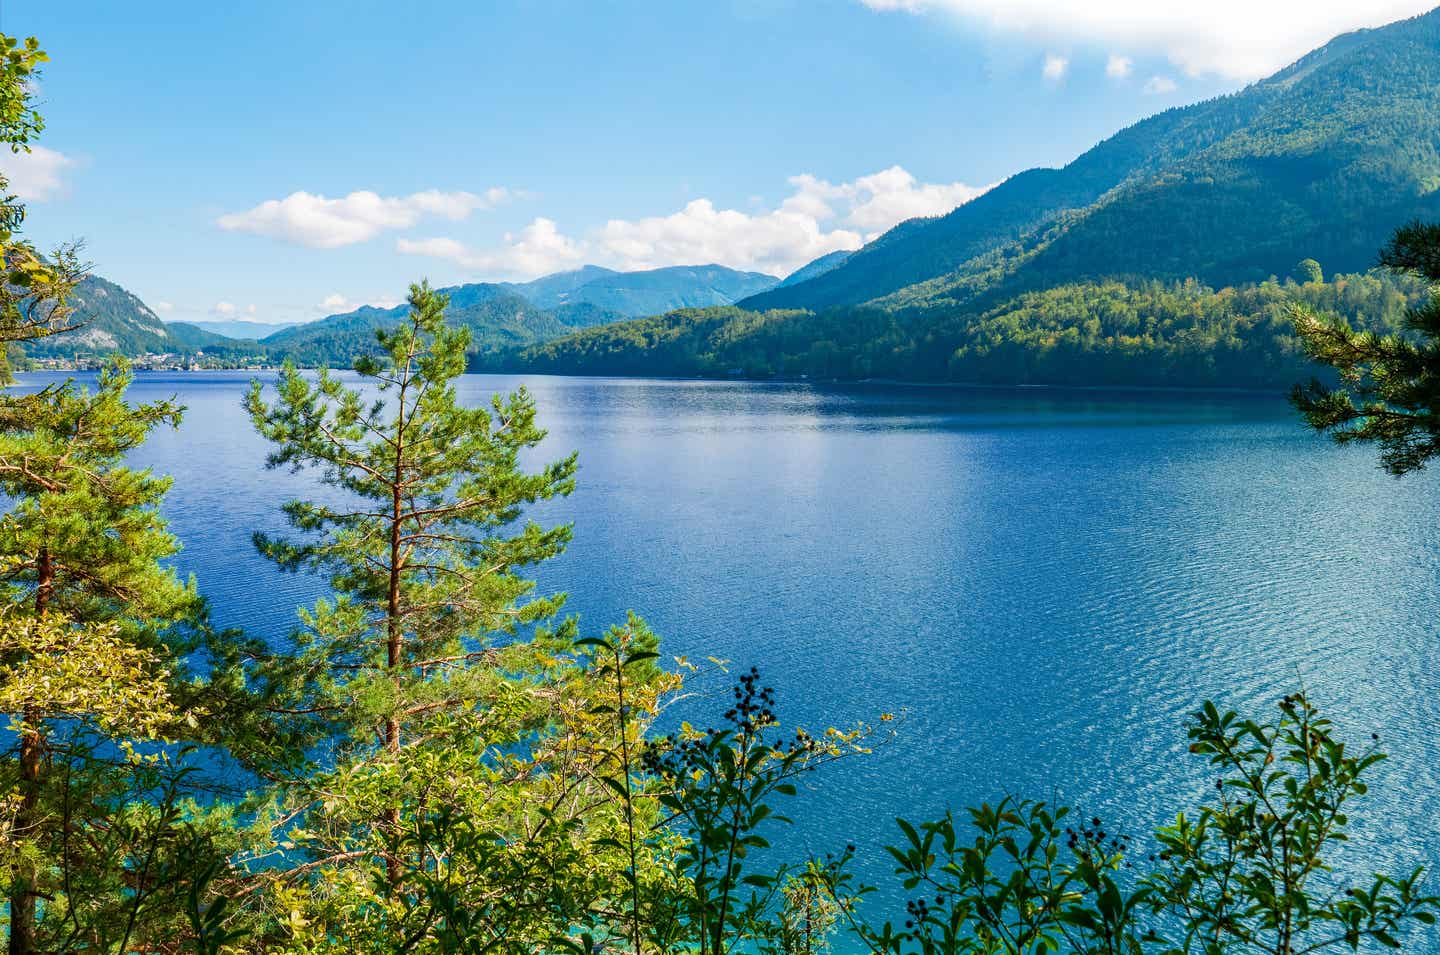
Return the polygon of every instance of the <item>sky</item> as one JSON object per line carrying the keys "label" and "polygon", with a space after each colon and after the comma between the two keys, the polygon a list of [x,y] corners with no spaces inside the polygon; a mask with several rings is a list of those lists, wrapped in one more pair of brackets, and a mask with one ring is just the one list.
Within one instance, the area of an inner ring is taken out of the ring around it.
{"label": "sky", "polygon": [[115,3],[111,0],[0,0],[0,31],[38,38],[52,57],[36,87],[47,128],[31,155],[0,157],[0,171],[29,206],[28,234],[43,246],[80,238],[97,273],[135,292],[167,320],[308,321],[365,304],[394,304],[421,277],[437,285],[529,278],[592,263],[625,270],[708,263],[782,275],[827,252],[855,248],[907,217],[942,214],[1023,168],[1063,165],[1120,128],[1156,112],[1238,90],[1342,32],[1424,12],[1434,0],[1212,0],[1203,4],[1132,0],[471,0]]}

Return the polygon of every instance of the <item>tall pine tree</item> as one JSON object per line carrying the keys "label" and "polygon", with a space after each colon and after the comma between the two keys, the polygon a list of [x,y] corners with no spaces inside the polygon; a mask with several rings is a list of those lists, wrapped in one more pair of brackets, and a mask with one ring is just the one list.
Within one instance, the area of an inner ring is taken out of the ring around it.
{"label": "tall pine tree", "polygon": [[266,675],[298,739],[322,763],[319,774],[298,777],[287,798],[289,811],[306,820],[304,841],[314,867],[344,860],[359,873],[368,859],[380,868],[374,877],[395,889],[404,867],[394,848],[406,837],[401,827],[437,780],[410,776],[417,748],[466,747],[470,720],[526,708],[523,684],[535,672],[519,635],[524,627],[556,614],[562,599],[536,596],[521,570],[560,553],[570,538],[569,526],[547,528],[521,520],[525,506],[571,492],[576,465],[574,454],[529,474],[521,466],[521,455],[542,441],[533,401],[524,390],[477,408],[462,407],[454,383],[465,369],[469,330],[445,325],[447,298],[423,284],[410,288],[408,316],[395,329],[378,332],[380,355],[356,363],[363,385],[354,389],[326,371],[311,377],[288,365],[280,374],[273,401],[256,381],[246,401],[257,431],[276,445],[268,465],[308,470],[333,491],[322,500],[290,502],[284,511],[299,536],[283,540],[257,535],[258,548],[283,568],[325,574],[335,594],[306,613],[292,653],[275,662]]}

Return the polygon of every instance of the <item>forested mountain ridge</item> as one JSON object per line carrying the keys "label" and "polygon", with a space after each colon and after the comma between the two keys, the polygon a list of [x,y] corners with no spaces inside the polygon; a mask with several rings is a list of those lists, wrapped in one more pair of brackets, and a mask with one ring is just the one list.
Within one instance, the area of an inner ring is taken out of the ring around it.
{"label": "forested mountain ridge", "polygon": [[573,271],[553,274],[527,283],[505,284],[507,288],[542,308],[586,305],[626,318],[657,314],[681,308],[727,305],[775,286],[779,280],[769,274],[742,271],[712,264],[692,266],[677,266],[628,272],[622,272],[591,265]]}
{"label": "forested mountain ridge", "polygon": [[746,308],[800,307],[812,309],[882,300],[888,305],[964,302],[1003,281],[1012,292],[1107,276],[1183,279],[1191,276],[1216,285],[1253,281],[1284,272],[1299,258],[1312,255],[1339,271],[1358,271],[1373,263],[1374,251],[1399,221],[1440,212],[1440,154],[1440,12],[1339,37],[1280,72],[1235,94],[1162,113],[1120,131],[1061,169],[1031,169],[940,218],[904,222],[826,274],[741,301]]}
{"label": "forested mountain ridge", "polygon": [[[476,283],[439,290],[451,299],[447,314],[451,323],[470,328],[473,349],[479,350],[526,345],[565,335],[574,327],[561,321],[554,312],[535,306],[501,284]],[[377,349],[375,330],[396,325],[409,313],[408,305],[385,309],[366,306],[353,311],[293,327],[266,337],[260,344],[274,360],[289,359],[303,365],[349,366],[358,355],[372,353]]]}
{"label": "forested mountain ridge", "polygon": [[1291,329],[1288,307],[1298,301],[1375,331],[1398,332],[1407,309],[1424,300],[1424,284],[1378,271],[1305,282],[1275,280],[1218,289],[1193,281],[1098,279],[1029,292],[978,313],[957,309],[888,309],[871,306],[756,312],[735,307],[689,310],[586,330],[509,355],[478,356],[476,369],[583,375],[853,379],[874,378],[1009,385],[1101,385],[1175,387],[1284,388],[1315,373]]}

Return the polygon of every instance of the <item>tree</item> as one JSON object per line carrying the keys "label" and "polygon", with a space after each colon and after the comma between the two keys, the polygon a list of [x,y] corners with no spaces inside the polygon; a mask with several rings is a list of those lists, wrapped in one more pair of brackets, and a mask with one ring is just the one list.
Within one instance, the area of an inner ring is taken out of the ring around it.
{"label": "tree", "polygon": [[[94,393],[70,383],[45,393],[41,400],[0,407],[0,489],[15,502],[0,520],[0,572],[6,628],[17,639],[7,646],[4,698],[19,728],[16,755],[18,799],[7,848],[12,862],[10,952],[23,955],[37,950],[36,897],[55,895],[55,886],[41,883],[70,867],[82,846],[54,826],[60,812],[75,816],[80,782],[104,789],[105,767],[91,759],[90,740],[77,731],[76,716],[88,715],[101,731],[127,724],[140,735],[154,735],[143,700],[116,709],[102,689],[81,687],[87,673],[99,680],[119,667],[140,682],[176,678],[169,668],[195,648],[194,629],[204,612],[193,585],[181,581],[166,563],[179,550],[157,510],[170,481],[124,465],[124,460],[158,425],[179,425],[180,409],[168,401],[131,407],[124,398],[132,373],[122,360],[103,372]],[[65,766],[64,773],[46,772],[46,766]]]}
{"label": "tree", "polygon": [[[572,639],[567,630],[546,646],[521,639],[521,629],[554,616],[563,597],[536,597],[520,570],[561,553],[571,529],[520,522],[525,506],[570,493],[574,483],[575,454],[527,474],[520,456],[543,440],[532,398],[523,390],[475,409],[461,406],[453,380],[464,372],[469,332],[445,325],[446,298],[420,283],[409,290],[409,315],[398,327],[377,332],[379,354],[356,363],[365,386],[352,389],[326,371],[311,379],[289,364],[280,373],[273,402],[257,380],[245,400],[257,431],[275,444],[268,466],[310,470],[334,492],[321,501],[290,501],[284,512],[299,535],[291,540],[256,535],[257,548],[284,569],[325,573],[336,596],[306,611],[293,653],[272,661],[264,676],[300,752],[322,753],[321,763],[291,777],[284,799],[298,820],[307,873],[345,860],[345,880],[363,896],[376,884],[382,890],[357,910],[389,905],[385,918],[398,918],[404,902],[395,895],[411,860],[399,852],[429,809],[449,798],[431,789],[439,780],[457,780],[441,789],[472,788],[484,771],[474,747],[518,742],[547,708],[537,688],[555,668],[554,644]],[[456,776],[458,759],[474,771]]]}
{"label": "tree", "polygon": [[1292,275],[1296,282],[1303,284],[1319,283],[1324,281],[1323,271],[1319,263],[1314,258],[1306,258],[1297,263]]}
{"label": "tree", "polygon": [[[1292,305],[1291,317],[1306,353],[1314,360],[1331,367],[1339,376],[1338,388],[1316,379],[1292,389],[1292,401],[1314,430],[1329,434],[1339,443],[1363,442],[1379,444],[1382,467],[1397,476],[1421,469],[1440,451],[1440,298],[1433,289],[1428,300],[1406,312],[1405,326],[1408,333],[1382,334],[1356,330],[1340,318],[1324,317],[1309,307]],[[1378,256],[1382,267],[1421,278],[1432,285],[1440,282],[1440,225],[1415,222],[1399,228]]]}
{"label": "tree", "polygon": [[[0,275],[0,343],[22,342],[76,328],[70,303],[72,293],[88,270],[79,258],[77,243],[56,248],[47,259],[18,234],[25,217],[25,207],[9,192],[8,183],[0,175]],[[49,59],[33,36],[24,41],[0,33],[0,141],[14,153],[26,152],[44,127],[43,119],[34,107],[32,99],[38,67]],[[0,385],[12,379],[7,349],[0,349]]]}

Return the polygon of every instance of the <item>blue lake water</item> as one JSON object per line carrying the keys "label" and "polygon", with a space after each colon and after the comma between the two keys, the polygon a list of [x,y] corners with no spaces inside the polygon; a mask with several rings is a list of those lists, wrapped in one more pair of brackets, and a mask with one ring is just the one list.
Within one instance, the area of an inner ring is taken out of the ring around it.
{"label": "blue lake water", "polygon": [[[778,693],[782,717],[814,728],[904,711],[896,742],[810,778],[780,843],[794,855],[857,843],[877,874],[888,870],[874,847],[892,837],[894,815],[923,816],[1012,793],[1067,800],[1137,836],[1165,822],[1180,798],[1193,805],[1211,777],[1185,750],[1183,717],[1207,697],[1269,717],[1278,697],[1303,685],[1357,742],[1378,731],[1394,758],[1379,769],[1350,856],[1361,867],[1440,860],[1440,733],[1440,484],[1428,473],[1397,481],[1377,469],[1371,449],[1340,449],[1303,429],[1282,399],[1267,397],[467,376],[461,390],[473,402],[524,383],[537,395],[550,457],[580,450],[579,490],[540,512],[545,521],[574,521],[576,538],[567,555],[537,573],[543,589],[562,590],[592,632],[639,611],[664,638],[666,652],[758,665]],[[165,511],[218,621],[280,638],[293,626],[295,606],[321,593],[316,580],[279,574],[251,551],[252,530],[282,528],[276,505],[312,489],[305,477],[263,470],[264,448],[239,406],[245,374],[139,375],[134,399],[176,395],[189,409],[181,431],[156,435],[139,458],[176,478]],[[718,675],[697,680],[689,713],[723,709],[727,683]]]}

